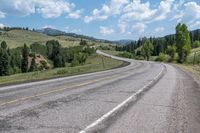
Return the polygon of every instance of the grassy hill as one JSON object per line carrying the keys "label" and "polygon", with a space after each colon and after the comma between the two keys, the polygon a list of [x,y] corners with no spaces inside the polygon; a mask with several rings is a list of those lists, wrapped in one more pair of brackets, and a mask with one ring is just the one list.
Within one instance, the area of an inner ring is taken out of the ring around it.
{"label": "grassy hill", "polygon": [[[74,37],[59,35],[61,36],[50,36],[40,33],[32,31],[22,30],[18,30],[18,29],[16,30],[4,31],[0,30],[0,42],[2,41],[6,41],[8,46],[11,48],[15,48],[21,46],[25,43],[28,45],[33,44],[31,43],[37,42],[41,44],[45,44],[47,40],[58,40],[63,47],[78,46],[81,39],[82,38],[74,38]],[[109,43],[97,42],[93,40],[85,39],[83,40],[86,40],[90,45],[94,43],[98,45],[109,45]]]}

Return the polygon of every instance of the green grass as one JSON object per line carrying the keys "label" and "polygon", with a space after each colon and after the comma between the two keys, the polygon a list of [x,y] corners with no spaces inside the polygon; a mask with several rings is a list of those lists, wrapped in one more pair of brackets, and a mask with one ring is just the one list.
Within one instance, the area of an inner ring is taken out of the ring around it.
{"label": "green grass", "polygon": [[[87,73],[94,72],[111,69],[114,68],[119,67],[126,64],[122,61],[114,60],[110,58],[105,57],[100,55],[96,55],[96,54],[91,57],[88,58],[85,65],[74,67],[68,67],[56,69],[49,70],[43,71],[34,72],[30,73],[20,74],[11,75],[11,76],[0,77],[0,83],[1,85],[4,84],[19,83],[33,81],[46,79],[59,77],[68,76],[74,75]],[[104,68],[103,65],[103,60],[104,62]]]}
{"label": "green grass", "polygon": [[[0,42],[2,41],[6,41],[8,46],[11,48],[15,48],[21,46],[23,46],[25,42],[28,46],[29,45],[35,42],[38,42],[42,44],[47,44],[45,43],[49,40],[58,40],[63,47],[65,47],[78,46],[80,42],[81,38],[75,38],[67,36],[58,36],[54,37],[52,36],[48,36],[44,34],[31,31],[21,30],[12,30],[7,32],[3,31],[0,30],[2,33],[0,36]],[[110,45],[107,43],[102,43],[89,40],[85,40],[87,41],[89,45],[95,43],[97,46],[102,45]]]}

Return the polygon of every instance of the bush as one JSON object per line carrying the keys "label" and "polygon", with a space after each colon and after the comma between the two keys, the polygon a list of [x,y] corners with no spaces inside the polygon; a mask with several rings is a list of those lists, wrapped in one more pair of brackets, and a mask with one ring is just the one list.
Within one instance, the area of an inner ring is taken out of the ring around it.
{"label": "bush", "polygon": [[192,48],[196,48],[200,47],[200,41],[195,41],[194,43],[193,41]]}
{"label": "bush", "polygon": [[160,53],[158,57],[157,57],[155,61],[160,61],[161,62],[168,61],[169,57],[165,54],[164,53]]}
{"label": "bush", "polygon": [[138,60],[144,60],[144,57],[142,56],[136,56],[135,59]]}
{"label": "bush", "polygon": [[77,58],[76,58],[72,61],[71,66],[74,67],[79,65],[79,62]]}
{"label": "bush", "polygon": [[42,44],[36,42],[32,44],[31,43],[30,48],[32,53],[38,53],[36,54],[46,55],[47,51],[46,46],[44,45],[40,45]]}
{"label": "bush", "polygon": [[65,69],[61,69],[63,70],[58,70],[56,73],[56,75],[63,75],[69,73],[69,71]]}
{"label": "bush", "polygon": [[124,53],[119,53],[118,56],[126,58],[133,58],[134,57],[132,53],[126,52],[122,52]]}

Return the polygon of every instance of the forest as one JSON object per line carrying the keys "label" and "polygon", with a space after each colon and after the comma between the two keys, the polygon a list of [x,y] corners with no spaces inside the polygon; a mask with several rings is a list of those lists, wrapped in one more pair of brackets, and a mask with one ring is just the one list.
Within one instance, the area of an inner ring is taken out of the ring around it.
{"label": "forest", "polygon": [[152,37],[148,38],[144,37],[139,39],[138,41],[134,41],[127,45],[123,46],[121,46],[117,45],[115,49],[117,50],[115,51],[126,51],[124,56],[127,56],[127,54],[131,54],[133,55],[128,57],[132,57],[136,59],[144,59],[149,60],[150,56],[158,56],[157,61],[163,61],[166,55],[170,56],[169,62],[170,61],[178,60],[176,61],[180,63],[181,63],[185,62],[187,57],[192,49],[200,47],[200,30],[195,30],[191,32],[189,32],[188,28],[185,24],[181,24],[179,23],[176,27],[176,34],[170,35],[168,35],[164,37],[157,37],[159,38]]}

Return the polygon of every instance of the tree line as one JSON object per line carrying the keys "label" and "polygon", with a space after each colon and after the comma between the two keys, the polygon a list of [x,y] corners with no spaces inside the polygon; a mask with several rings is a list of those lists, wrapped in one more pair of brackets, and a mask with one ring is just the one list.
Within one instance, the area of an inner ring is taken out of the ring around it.
{"label": "tree line", "polygon": [[189,32],[188,27],[184,24],[179,23],[176,27],[176,34],[174,35],[168,35],[164,37],[155,38],[153,37],[148,38],[144,37],[145,38],[141,38],[137,41],[134,41],[127,45],[123,46],[121,46],[117,45],[115,49],[118,51],[124,51],[128,52],[132,54],[134,58],[139,59],[144,59],[149,60],[151,55],[152,56],[158,56],[157,61],[162,61],[164,57],[164,55],[166,55],[170,56],[170,60],[168,61],[174,61],[177,53],[178,57],[176,58],[177,62],[182,63],[186,61],[188,55],[190,54],[191,48],[195,48],[200,47],[200,30],[196,30],[192,32]]}
{"label": "tree line", "polygon": [[[38,43],[34,43],[29,46],[28,47],[25,43],[23,47],[19,47],[11,49],[9,49],[6,42],[4,41],[1,42],[0,51],[0,76],[4,76],[19,73],[24,73],[43,70],[49,69],[51,68],[47,65],[52,63],[53,68],[65,67],[67,63],[71,66],[73,67],[79,65],[83,65],[86,61],[88,57],[95,53],[95,48],[89,46],[86,41],[82,40],[80,42],[80,46],[71,47],[67,48],[62,47],[60,43],[55,40],[51,40],[46,42],[46,45],[42,45]],[[37,59],[35,58],[42,56],[47,60],[40,60],[39,65],[38,64]]]}

